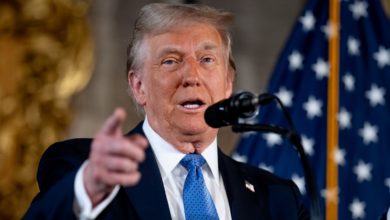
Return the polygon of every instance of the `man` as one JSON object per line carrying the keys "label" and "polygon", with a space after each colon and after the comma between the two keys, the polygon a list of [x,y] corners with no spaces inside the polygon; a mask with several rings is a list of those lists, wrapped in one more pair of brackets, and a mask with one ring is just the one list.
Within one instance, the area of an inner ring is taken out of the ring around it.
{"label": "man", "polygon": [[204,113],[207,107],[230,96],[235,75],[235,69],[231,53],[231,42],[229,27],[233,20],[231,13],[221,12],[207,6],[152,4],[143,7],[136,23],[132,39],[128,49],[128,82],[139,109],[146,113],[145,121],[125,136],[122,136],[121,127],[125,117],[125,111],[119,108],[107,120],[93,140],[89,139],[70,140],[54,144],[43,155],[39,166],[37,179],[41,190],[32,203],[24,218],[29,219],[130,219],[301,219],[310,219],[309,211],[301,204],[301,196],[298,189],[294,183],[280,178],[266,171],[233,160],[222,153],[215,144],[218,130],[210,127],[204,122]]}

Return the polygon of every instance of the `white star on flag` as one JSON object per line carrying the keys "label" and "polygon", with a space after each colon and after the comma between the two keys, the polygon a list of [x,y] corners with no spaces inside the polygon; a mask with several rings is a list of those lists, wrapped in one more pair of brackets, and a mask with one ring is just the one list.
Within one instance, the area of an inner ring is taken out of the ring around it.
{"label": "white star on flag", "polygon": [[341,26],[338,25],[333,23],[328,20],[326,24],[326,25],[321,26],[321,30],[325,35],[328,40],[331,38],[332,38],[338,34],[338,30],[340,30]]}
{"label": "white star on flag", "polygon": [[386,89],[382,87],[383,88],[377,88],[379,87],[375,84],[372,84],[371,86],[371,90],[365,92],[365,94],[366,98],[370,100],[370,104],[373,108],[374,107],[378,104],[384,105],[385,103],[384,94],[385,96],[386,90]]}
{"label": "white star on flag", "polygon": [[368,163],[366,164],[363,160],[359,160],[358,165],[353,168],[354,173],[357,175],[357,181],[360,183],[364,181],[365,180],[370,181],[372,177],[371,172],[372,168],[373,168],[372,164]]}
{"label": "white star on flag", "polygon": [[352,213],[352,218],[355,219],[359,218],[364,219],[365,217],[365,212],[364,210],[366,206],[365,202],[359,202],[361,201],[357,198],[354,198],[353,203],[352,202],[349,206],[349,209]]}
{"label": "white star on flag", "polygon": [[316,20],[316,19],[311,11],[306,11],[305,15],[300,17],[299,20],[302,24],[302,27],[305,32],[307,32],[313,30],[315,26]]}
{"label": "white star on flag", "polygon": [[316,77],[318,80],[322,80],[324,76],[325,77],[328,77],[329,73],[329,66],[328,62],[325,62],[322,58],[318,58],[316,63],[312,65],[312,70],[316,73]]}
{"label": "white star on flag", "polygon": [[359,130],[359,135],[364,138],[363,139],[364,144],[367,145],[371,142],[376,143],[378,142],[378,138],[377,134],[379,130],[378,126],[370,126],[372,125],[368,122],[365,122],[364,124],[364,128],[360,129]]}
{"label": "white star on flag", "polygon": [[337,188],[328,189],[324,189],[320,191],[321,196],[325,199],[327,203],[332,203],[337,204],[338,200],[338,195],[340,191],[339,187],[335,187]]}
{"label": "white star on flag", "polygon": [[345,158],[346,154],[346,150],[345,149],[341,149],[337,147],[337,148],[334,153],[334,159],[337,164],[341,166],[344,166],[346,162]]}
{"label": "white star on flag", "polygon": [[351,128],[351,122],[352,114],[349,112],[343,107],[340,110],[339,114],[338,114],[337,118],[339,122],[339,126],[341,130],[344,130],[346,128]]}
{"label": "white star on flag", "polygon": [[[278,93],[275,93],[276,96],[280,99],[284,106],[289,107],[291,107],[293,104],[292,99],[294,95],[293,91],[288,91],[285,87],[281,86]],[[279,104],[278,107],[280,108]]]}
{"label": "white star on flag", "polygon": [[259,168],[266,170],[272,173],[274,172],[274,167],[272,166],[268,166],[264,163],[260,163],[259,166]]}
{"label": "white star on flag", "polygon": [[356,21],[357,20],[361,17],[368,17],[367,9],[368,7],[368,3],[364,1],[360,1],[356,0],[354,4],[349,5],[349,8],[352,13],[353,13],[353,17]]}
{"label": "white star on flag", "polygon": [[353,56],[354,55],[359,55],[360,53],[359,49],[360,43],[360,41],[351,36],[349,36],[348,39],[347,43],[348,49],[348,51],[349,55]]}
{"label": "white star on flag", "polygon": [[307,136],[306,135],[302,135],[302,145],[307,155],[312,156],[314,155],[314,151],[315,139],[309,138],[311,139],[307,138]]}
{"label": "white star on flag", "polygon": [[338,165],[343,166],[344,166],[346,162],[345,158],[346,154],[346,150],[344,149],[340,149],[338,146],[337,149],[335,151],[333,157],[334,155],[334,160]]}
{"label": "white star on flag", "polygon": [[292,176],[291,180],[296,184],[300,191],[303,196],[306,192],[305,185],[305,178],[303,177],[299,177],[299,175],[295,173],[293,173]]}
{"label": "white star on flag", "polygon": [[390,48],[388,49],[387,50],[384,46],[380,45],[379,47],[379,51],[373,54],[375,61],[376,59],[378,63],[378,67],[382,69],[384,67],[387,65],[389,65],[390,67]]}
{"label": "white star on flag", "polygon": [[290,71],[294,71],[298,69],[303,69],[303,62],[304,58],[302,54],[295,50],[289,55],[288,59],[289,61],[289,67]]}
{"label": "white star on flag", "polygon": [[237,161],[240,162],[246,163],[247,162],[247,158],[246,155],[241,155],[236,152],[234,154],[233,152],[232,158]]}
{"label": "white star on flag", "polygon": [[322,116],[322,112],[321,108],[323,104],[323,103],[320,99],[316,100],[314,96],[310,95],[309,98],[308,102],[304,103],[303,104],[303,110],[304,108],[307,112],[307,116],[309,119],[313,119],[316,115],[318,117]]}
{"label": "white star on flag", "polygon": [[275,144],[280,145],[283,143],[283,140],[279,134],[271,133],[266,133],[262,134],[262,136],[266,141],[268,147],[272,148]]}
{"label": "white star on flag", "polygon": [[385,184],[388,188],[389,186],[389,194],[390,192],[390,178],[386,178],[388,179],[385,179]]}
{"label": "white star on flag", "polygon": [[343,76],[342,80],[345,85],[345,89],[348,91],[354,91],[354,87],[355,81],[354,77],[348,72],[345,72],[347,73]]}

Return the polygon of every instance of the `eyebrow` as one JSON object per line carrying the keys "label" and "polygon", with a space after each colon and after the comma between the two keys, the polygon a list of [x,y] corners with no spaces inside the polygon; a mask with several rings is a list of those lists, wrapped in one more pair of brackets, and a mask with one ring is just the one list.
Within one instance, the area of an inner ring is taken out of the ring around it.
{"label": "eyebrow", "polygon": [[[180,48],[181,47],[171,45],[173,46],[168,46],[159,51],[156,56],[158,58],[162,57],[169,54],[177,54],[182,55],[186,53]],[[218,46],[213,43],[208,41],[204,41],[197,45],[196,48],[199,49],[213,51],[218,49]]]}
{"label": "eyebrow", "polygon": [[159,58],[164,56],[168,54],[184,54],[184,52],[179,48],[181,47],[169,46],[165,48],[164,48],[157,53],[156,57]]}
{"label": "eyebrow", "polygon": [[197,48],[198,48],[205,50],[214,50],[218,49],[218,46],[213,43],[208,41],[203,41],[205,42],[201,42],[198,46],[197,44]]}

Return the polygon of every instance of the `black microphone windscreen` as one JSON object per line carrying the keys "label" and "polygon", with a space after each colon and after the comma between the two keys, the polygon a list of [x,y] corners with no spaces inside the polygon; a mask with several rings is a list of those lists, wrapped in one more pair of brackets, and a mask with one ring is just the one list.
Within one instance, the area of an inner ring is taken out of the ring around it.
{"label": "black microphone windscreen", "polygon": [[206,122],[210,127],[217,128],[228,125],[225,123],[224,122],[222,117],[222,113],[219,109],[220,106],[219,103],[217,103],[213,105],[206,109],[205,114],[205,120]]}

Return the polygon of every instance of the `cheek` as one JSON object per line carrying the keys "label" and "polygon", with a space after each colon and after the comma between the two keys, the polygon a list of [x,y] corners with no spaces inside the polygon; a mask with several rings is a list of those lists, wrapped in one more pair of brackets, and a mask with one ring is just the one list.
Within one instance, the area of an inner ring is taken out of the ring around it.
{"label": "cheek", "polygon": [[209,88],[208,88],[210,92],[214,97],[214,98],[219,100],[227,98],[226,97],[227,89],[226,78],[220,73],[215,73],[214,77],[210,77],[205,80],[205,84],[207,84]]}
{"label": "cheek", "polygon": [[167,104],[166,102],[170,100],[171,100],[177,89],[178,80],[174,77],[170,76],[160,76],[152,77],[149,83],[149,87],[148,89],[150,92],[149,96],[149,100],[150,100],[155,103],[151,103],[151,104],[164,102],[165,106]]}

